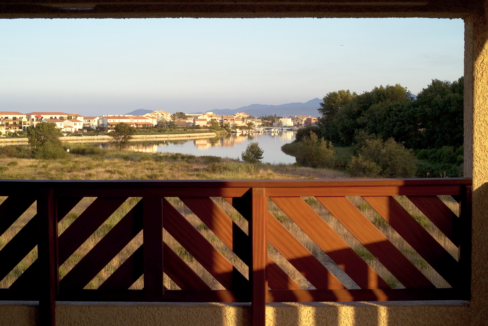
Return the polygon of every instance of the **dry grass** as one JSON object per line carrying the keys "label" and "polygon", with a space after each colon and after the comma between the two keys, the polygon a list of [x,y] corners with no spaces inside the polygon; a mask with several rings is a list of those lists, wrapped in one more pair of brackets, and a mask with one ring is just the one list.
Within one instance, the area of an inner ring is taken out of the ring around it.
{"label": "dry grass", "polygon": [[[305,168],[286,165],[250,165],[238,162],[210,157],[196,157],[180,155],[151,155],[126,152],[119,153],[113,152],[104,156],[71,156],[70,160],[56,161],[41,161],[33,159],[16,159],[17,165],[8,164],[12,159],[0,157],[0,166],[8,167],[0,174],[0,178],[29,179],[208,179],[292,179],[337,178],[346,177],[342,173],[330,170]],[[360,197],[350,197],[349,200],[437,287],[450,287],[443,278],[436,272]],[[402,284],[367,250],[313,197],[304,198],[311,208],[389,284],[394,288],[403,288]],[[270,200],[268,207],[270,211],[307,249],[349,288],[359,288],[333,261]],[[61,279],[111,230],[141,198],[130,198],[98,228],[68,260],[61,265],[59,270]],[[248,267],[230,250],[221,241],[196,215],[177,198],[168,198],[169,202],[220,252],[247,278],[248,274]],[[419,222],[451,255],[457,259],[457,248],[405,197],[396,197],[397,201],[413,215]],[[91,289],[96,288],[114,272],[142,243],[142,231],[85,287]],[[224,289],[171,235],[164,231],[165,242],[208,284],[214,289]],[[0,282],[0,288],[8,288],[32,263],[38,257],[36,247]],[[301,287],[313,289],[312,285],[287,261],[270,245],[269,254]],[[35,202],[0,238],[0,251],[36,213]],[[96,198],[85,198],[75,206],[59,224],[59,234],[63,233]],[[247,221],[222,198],[212,198],[246,234],[248,230]],[[460,207],[450,196],[440,198],[457,214]],[[178,289],[177,285],[164,275],[164,285],[170,289]],[[138,289],[143,288],[143,276],[130,287]],[[1,197],[0,202],[6,199]]]}

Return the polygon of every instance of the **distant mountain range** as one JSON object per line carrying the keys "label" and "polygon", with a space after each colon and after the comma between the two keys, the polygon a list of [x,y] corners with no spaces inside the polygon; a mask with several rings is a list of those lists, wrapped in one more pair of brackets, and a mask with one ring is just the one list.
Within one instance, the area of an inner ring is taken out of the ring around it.
{"label": "distant mountain range", "polygon": [[[244,112],[252,116],[258,117],[270,115],[287,116],[302,115],[319,116],[318,109],[322,100],[318,98],[316,98],[304,103],[299,102],[277,105],[255,104],[234,109],[220,109],[212,110],[213,113],[217,115],[232,115],[238,112]],[[202,112],[194,112],[197,113],[204,113]]]}
{"label": "distant mountain range", "polygon": [[[244,112],[252,116],[257,117],[271,115],[284,116],[305,115],[309,115],[313,117],[319,116],[318,108],[320,107],[321,99],[316,98],[304,103],[299,102],[276,105],[254,104],[234,109],[222,109],[210,110],[217,115],[232,115],[238,112]],[[153,112],[151,110],[139,109],[126,114],[131,115],[142,115]],[[204,113],[201,111],[199,112],[185,112],[188,113]]]}

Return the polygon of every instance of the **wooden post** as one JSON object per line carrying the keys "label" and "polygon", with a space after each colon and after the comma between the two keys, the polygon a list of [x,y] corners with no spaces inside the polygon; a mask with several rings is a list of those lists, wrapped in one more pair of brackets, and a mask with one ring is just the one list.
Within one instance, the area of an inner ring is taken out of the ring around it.
{"label": "wooden post", "polygon": [[160,300],[163,295],[163,238],[162,234],[163,230],[163,205],[162,198],[156,197],[143,197],[143,234],[144,272],[144,295],[146,300]]}
{"label": "wooden post", "polygon": [[249,222],[252,251],[252,262],[250,268],[250,279],[252,287],[252,320],[253,326],[264,326],[266,317],[265,314],[265,307],[268,288],[266,268],[267,266],[267,248],[266,225],[267,200],[264,188],[252,188],[252,216]]}
{"label": "wooden post", "polygon": [[472,227],[472,186],[464,186],[460,206],[460,231],[458,235],[460,239],[459,252],[460,276],[462,280],[462,290],[464,300],[471,300],[471,253],[472,241],[471,237]]}
{"label": "wooden post", "polygon": [[55,326],[55,322],[56,296],[58,292],[59,285],[58,268],[57,229],[58,220],[56,203],[54,198],[53,189],[41,189],[37,202],[37,207],[39,235],[38,249],[39,273],[39,287],[40,291],[39,296],[39,307],[40,325],[47,326]]}

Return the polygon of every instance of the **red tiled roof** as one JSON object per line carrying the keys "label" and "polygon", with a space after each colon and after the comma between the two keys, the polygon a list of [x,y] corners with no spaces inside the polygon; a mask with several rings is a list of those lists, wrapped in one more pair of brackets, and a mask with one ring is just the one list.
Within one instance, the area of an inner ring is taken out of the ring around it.
{"label": "red tiled roof", "polygon": [[24,114],[19,112],[11,111],[0,111],[0,116],[5,115],[26,115]]}
{"label": "red tiled roof", "polygon": [[78,122],[81,123],[82,121],[74,119],[72,119],[68,121],[74,122]]}
{"label": "red tiled roof", "polygon": [[84,120],[92,120],[96,118],[99,118],[97,117],[84,117]]}
{"label": "red tiled roof", "polygon": [[25,114],[28,115],[67,115],[65,116],[69,115],[67,113],[59,112],[33,112]]}
{"label": "red tiled roof", "polygon": [[104,116],[104,118],[111,119],[127,120],[129,120],[132,118],[129,116]]}

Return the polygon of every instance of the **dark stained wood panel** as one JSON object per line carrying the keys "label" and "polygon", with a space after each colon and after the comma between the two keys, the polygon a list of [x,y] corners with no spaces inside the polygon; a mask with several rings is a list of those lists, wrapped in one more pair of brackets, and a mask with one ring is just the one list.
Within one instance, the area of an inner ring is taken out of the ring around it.
{"label": "dark stained wood panel", "polygon": [[[389,288],[388,284],[365,262],[352,249],[318,214],[299,197],[287,197],[283,198],[271,198],[280,208],[337,264],[362,288]],[[280,224],[277,224],[273,222],[278,229],[276,234],[277,238],[280,234],[284,234],[286,229]],[[298,248],[298,244],[294,244],[291,248]],[[291,234],[286,234],[288,238],[293,237]],[[323,289],[323,286],[319,287],[314,285],[318,289]],[[286,244],[289,241],[282,241]],[[305,255],[303,253],[298,255]],[[334,288],[329,286],[328,288]]]}
{"label": "dark stained wood panel", "polygon": [[165,218],[165,224],[164,228],[208,271],[209,271],[223,287],[230,290],[239,289],[245,289],[248,283],[244,276],[216,249],[185,219],[166,199],[163,199],[163,214]]}
{"label": "dark stained wood panel", "polygon": [[144,261],[143,246],[141,246],[110,276],[100,285],[99,290],[125,290],[129,288],[133,284],[143,275],[144,271]]}
{"label": "dark stained wood panel", "polygon": [[142,202],[139,202],[131,211],[127,213],[125,217],[111,229],[103,239],[98,242],[96,246],[82,258],[78,264],[74,266],[72,270],[61,280],[60,284],[61,288],[70,289],[81,289],[87,285],[100,271],[104,267],[140,232],[143,226],[142,218],[143,210]]}
{"label": "dark stained wood panel", "polygon": [[452,241],[455,245],[459,245],[459,240],[456,236],[456,224],[458,221],[458,217],[436,196],[408,196],[408,198],[424,215],[428,217],[431,222]]}
{"label": "dark stained wood panel", "polygon": [[363,197],[366,201],[383,219],[389,223],[391,227],[397,231],[403,239],[411,245],[414,250],[421,256],[450,284],[454,287],[458,286],[460,282],[459,273],[459,265],[455,259],[420,225],[393,197]]}
{"label": "dark stained wood panel", "polygon": [[406,288],[432,288],[435,286],[386,238],[347,198],[343,197],[316,197],[332,215],[334,215],[359,242],[365,246],[367,250],[377,258],[379,262],[385,266]]}
{"label": "dark stained wood panel", "polygon": [[[236,255],[249,267],[250,261],[250,239],[230,218],[224,211],[209,198],[181,198],[182,201],[216,234],[229,249],[233,250]],[[268,257],[269,287],[279,289],[299,289],[299,285],[285,273],[272,259]]]}
{"label": "dark stained wood panel", "polygon": [[409,195],[418,195],[422,196],[435,195],[455,195],[460,194],[460,186],[431,186],[417,187],[413,186],[409,187],[392,186],[376,187],[350,187],[345,186],[341,187],[306,188],[275,188],[267,189],[268,196],[273,198],[276,197],[295,197],[318,196],[326,197],[349,196],[386,196]]}
{"label": "dark stained wood panel", "polygon": [[343,284],[313,256],[314,255],[284,227],[271,213],[267,212],[268,232],[268,240],[283,256],[287,260],[315,287],[319,289],[330,289],[328,288],[339,289],[344,288]]}
{"label": "dark stained wood panel", "polygon": [[61,235],[59,238],[59,261],[62,265],[90,236],[124,203],[127,198],[97,198]]}
{"label": "dark stained wood panel", "polygon": [[266,322],[266,315],[265,311],[266,297],[268,289],[267,272],[268,251],[267,246],[267,203],[267,199],[264,188],[252,188],[252,214],[249,226],[249,232],[251,240],[252,260],[250,267],[250,280],[252,288],[252,301],[251,305],[252,313],[252,322],[253,326],[265,326]]}
{"label": "dark stained wood panel", "polygon": [[36,197],[32,195],[27,194],[26,196],[9,196],[0,206],[0,237],[36,200]]}
{"label": "dark stained wood panel", "polygon": [[163,216],[162,199],[158,197],[143,197],[143,226],[144,256],[144,288],[145,296],[148,300],[163,296]]}

